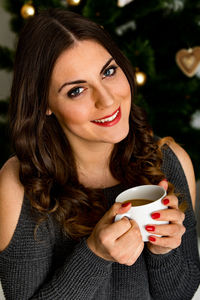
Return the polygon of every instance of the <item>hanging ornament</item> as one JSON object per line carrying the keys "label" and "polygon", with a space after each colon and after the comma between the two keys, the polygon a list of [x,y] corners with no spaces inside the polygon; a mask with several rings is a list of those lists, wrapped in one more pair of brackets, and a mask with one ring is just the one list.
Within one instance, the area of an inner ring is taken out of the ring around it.
{"label": "hanging ornament", "polygon": [[68,4],[68,5],[72,6],[76,6],[80,4],[81,0],[66,0]]}
{"label": "hanging ornament", "polygon": [[25,3],[22,7],[20,12],[22,17],[25,19],[27,19],[33,16],[34,16],[35,12],[35,9],[33,5],[32,6],[32,1],[28,1],[30,2]]}
{"label": "hanging ornament", "polygon": [[192,128],[196,129],[200,129],[200,110],[198,110],[191,116],[191,120],[190,124]]}
{"label": "hanging ornament", "polygon": [[119,7],[123,7],[133,1],[134,0],[118,0],[117,5]]}
{"label": "hanging ornament", "polygon": [[146,83],[146,79],[147,77],[145,73],[140,71],[136,69],[135,75],[136,77],[136,81],[138,85],[144,85]]}
{"label": "hanging ornament", "polygon": [[185,0],[172,0],[164,2],[164,8],[168,10],[170,13],[170,11],[177,12],[183,10],[185,5]]}
{"label": "hanging ornament", "polygon": [[132,21],[126,22],[126,23],[121,25],[117,27],[115,31],[117,34],[117,35],[121,36],[129,30],[134,30],[132,31],[136,30],[136,22],[134,20],[130,20]]}
{"label": "hanging ornament", "polygon": [[200,62],[200,47],[193,47],[195,48],[183,49],[179,50],[176,54],[176,62],[179,67],[186,76],[190,77],[194,76],[197,72]]}

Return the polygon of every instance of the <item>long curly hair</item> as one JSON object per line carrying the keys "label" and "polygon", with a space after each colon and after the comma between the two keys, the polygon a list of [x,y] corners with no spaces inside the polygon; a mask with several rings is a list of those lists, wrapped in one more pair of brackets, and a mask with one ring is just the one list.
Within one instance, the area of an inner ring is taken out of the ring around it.
{"label": "long curly hair", "polygon": [[66,10],[50,9],[40,13],[28,21],[21,33],[18,43],[16,54],[10,105],[10,120],[11,134],[14,150],[20,163],[19,178],[25,189],[25,193],[31,201],[31,205],[38,214],[40,222],[48,215],[52,214],[61,226],[64,232],[73,239],[79,239],[90,234],[94,226],[103,215],[108,207],[104,198],[102,190],[86,188],[79,182],[76,165],[72,149],[55,115],[47,116],[49,89],[52,72],[56,61],[62,52],[72,47],[76,41],[93,40],[101,44],[111,55],[123,71],[127,78],[131,88],[132,102],[129,121],[130,129],[126,138],[119,143],[114,145],[110,161],[110,169],[112,174],[119,182],[124,184],[128,187],[143,184],[156,184],[165,177],[160,168],[162,161],[161,149],[154,140],[151,128],[148,124],[144,111],[134,104],[134,96],[136,92],[134,73],[130,63],[118,48],[105,30],[101,26],[82,16]]}

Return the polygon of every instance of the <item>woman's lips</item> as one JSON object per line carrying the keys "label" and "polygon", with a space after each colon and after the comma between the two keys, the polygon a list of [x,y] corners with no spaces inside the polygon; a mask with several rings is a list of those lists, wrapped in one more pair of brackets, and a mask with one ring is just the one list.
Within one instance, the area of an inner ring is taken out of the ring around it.
{"label": "woman's lips", "polygon": [[93,123],[100,126],[109,127],[114,125],[119,122],[119,121],[121,118],[121,111],[120,107],[114,112],[112,112],[114,113],[108,116],[103,117],[105,118],[98,119],[91,121]]}

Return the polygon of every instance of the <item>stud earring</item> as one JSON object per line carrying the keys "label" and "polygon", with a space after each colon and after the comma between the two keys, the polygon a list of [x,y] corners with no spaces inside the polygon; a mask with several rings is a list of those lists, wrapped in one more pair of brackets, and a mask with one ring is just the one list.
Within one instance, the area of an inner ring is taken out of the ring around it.
{"label": "stud earring", "polygon": [[48,116],[52,115],[52,111],[49,109],[47,109],[46,114]]}

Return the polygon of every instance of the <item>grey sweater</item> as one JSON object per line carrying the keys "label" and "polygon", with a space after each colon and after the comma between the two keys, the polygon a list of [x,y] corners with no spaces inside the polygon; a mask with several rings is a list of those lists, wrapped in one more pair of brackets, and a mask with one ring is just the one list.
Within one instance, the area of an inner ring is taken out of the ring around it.
{"label": "grey sweater", "polygon": [[[180,200],[186,200],[189,206],[184,223],[187,230],[183,237],[181,246],[165,255],[154,255],[145,247],[141,255],[131,267],[104,260],[94,254],[87,246],[85,239],[80,242],[76,242],[67,238],[58,227],[51,217],[40,226],[37,232],[37,239],[34,239],[34,230],[36,222],[33,217],[28,199],[24,197],[22,209],[14,235],[9,245],[0,255],[0,277],[5,295],[7,300],[23,300],[32,299],[55,300],[125,300],[146,300],[150,299],[167,300],[190,300],[200,284],[200,268],[196,234],[196,224],[187,183],[181,166],[174,153],[168,148],[163,151],[164,158],[162,167],[167,179],[175,185],[176,191],[181,193]],[[114,202],[115,197],[125,188],[120,184],[116,186],[105,189],[104,192],[110,207]]]}

